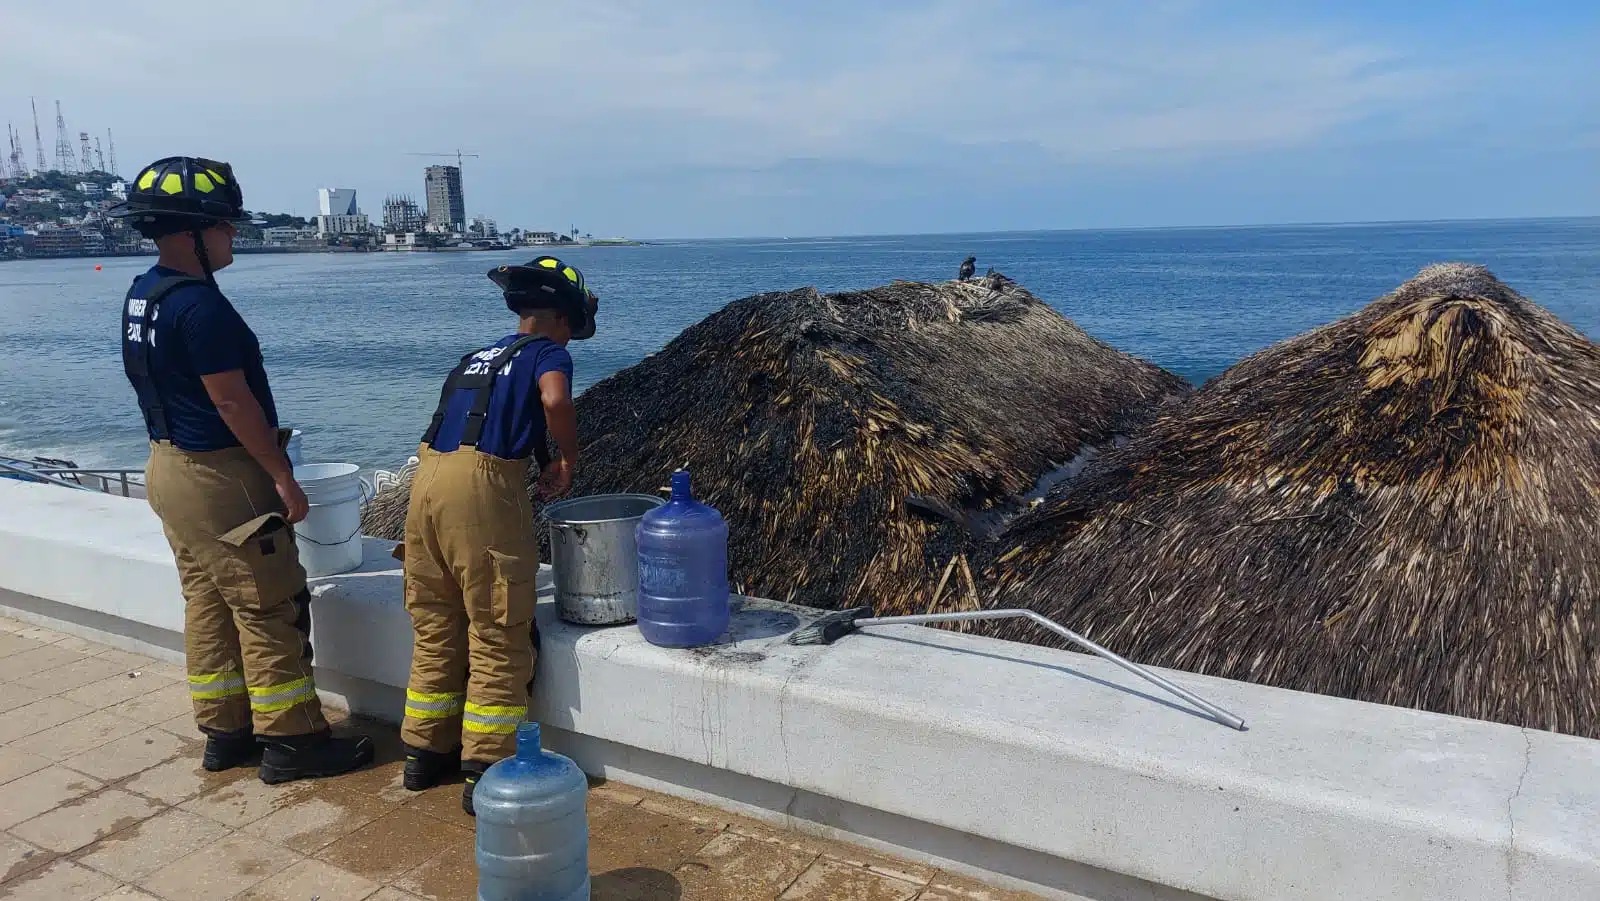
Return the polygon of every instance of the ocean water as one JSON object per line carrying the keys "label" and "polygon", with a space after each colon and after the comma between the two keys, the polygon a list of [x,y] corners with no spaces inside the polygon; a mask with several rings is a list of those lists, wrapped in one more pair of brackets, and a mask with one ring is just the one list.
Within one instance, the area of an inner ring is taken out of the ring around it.
{"label": "ocean water", "polygon": [[[569,249],[562,255],[581,268],[602,299],[597,337],[573,345],[579,390],[659,349],[680,331],[733,300],[755,293],[811,285],[827,291],[867,287],[895,279],[945,280],[968,254],[1016,279],[1102,340],[1199,383],[1253,352],[1357,310],[1433,261],[1476,261],[1593,338],[1600,338],[1600,219],[715,241]],[[283,424],[303,428],[306,458],[395,468],[411,454],[431,415],[442,379],[463,353],[501,337],[515,327],[486,271],[534,255],[522,250],[498,253],[244,256],[219,276],[222,287],[260,336]],[[141,467],[145,456],[143,426],[119,363],[119,304],[132,277],[154,262],[149,258],[0,262],[0,453],[63,455],[86,465]]]}

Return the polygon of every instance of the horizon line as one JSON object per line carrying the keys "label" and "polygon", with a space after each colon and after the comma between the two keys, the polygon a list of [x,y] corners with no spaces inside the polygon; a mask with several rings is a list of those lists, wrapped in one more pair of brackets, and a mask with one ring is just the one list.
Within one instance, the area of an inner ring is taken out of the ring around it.
{"label": "horizon line", "polygon": [[1409,225],[1479,224],[1517,222],[1550,222],[1600,220],[1600,214],[1544,216],[1493,216],[1431,219],[1350,220],[1338,221],[1317,220],[1232,224],[1106,226],[1059,228],[998,229],[974,231],[895,232],[792,235],[733,235],[698,237],[668,236],[637,237],[625,236],[596,237],[597,240],[629,240],[643,242],[798,241],[829,239],[963,237],[1006,235],[1165,231],[1240,230],[1283,228],[1337,228]]}

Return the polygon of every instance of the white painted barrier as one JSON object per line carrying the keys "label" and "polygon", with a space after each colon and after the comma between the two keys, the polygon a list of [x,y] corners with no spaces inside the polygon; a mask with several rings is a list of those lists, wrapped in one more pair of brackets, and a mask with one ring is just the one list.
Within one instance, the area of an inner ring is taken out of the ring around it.
{"label": "white painted barrier", "polygon": [[[553,747],[573,755],[586,769],[807,829],[837,833],[997,881],[1065,898],[1290,901],[1301,899],[1528,899],[1600,899],[1600,742],[1165,671],[1174,681],[1247,717],[1249,732],[1233,732],[1149,692],[1141,682],[1092,657],[914,627],[874,630],[824,648],[787,646],[782,635],[808,611],[754,601],[735,620],[735,644],[676,652],[647,645],[633,628],[583,629],[557,622],[551,603],[540,604],[543,635],[536,707]],[[24,617],[49,617],[61,628],[176,649],[183,619],[176,576],[157,522],[142,502],[52,487],[0,482],[0,604]],[[389,543],[368,539],[362,569],[314,581],[318,685],[360,710],[396,718],[408,664],[410,635]]]}

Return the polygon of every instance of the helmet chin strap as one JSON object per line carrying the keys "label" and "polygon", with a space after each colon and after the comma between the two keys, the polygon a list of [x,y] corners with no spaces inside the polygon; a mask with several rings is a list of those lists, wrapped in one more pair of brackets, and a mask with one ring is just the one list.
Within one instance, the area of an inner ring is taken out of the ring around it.
{"label": "helmet chin strap", "polygon": [[214,271],[206,249],[202,229],[195,229],[191,231],[196,255],[203,271],[204,276],[208,283],[215,287]]}

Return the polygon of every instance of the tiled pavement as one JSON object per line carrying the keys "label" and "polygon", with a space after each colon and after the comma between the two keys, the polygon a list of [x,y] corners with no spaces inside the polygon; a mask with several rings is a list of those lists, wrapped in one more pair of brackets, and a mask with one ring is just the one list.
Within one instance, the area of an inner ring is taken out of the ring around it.
{"label": "tiled pavement", "polygon": [[[248,769],[211,775],[199,768],[201,745],[191,723],[184,675],[178,667],[0,617],[0,899],[11,901],[455,901],[475,898],[472,821],[460,811],[458,784],[414,795],[400,788],[400,744],[394,728],[365,720],[349,720],[335,727],[370,734],[379,745],[378,765],[337,780],[266,787]],[[934,869],[777,828],[613,782],[592,787],[589,799],[593,896],[598,901],[771,901],[1020,901],[1028,896],[993,890]]]}

